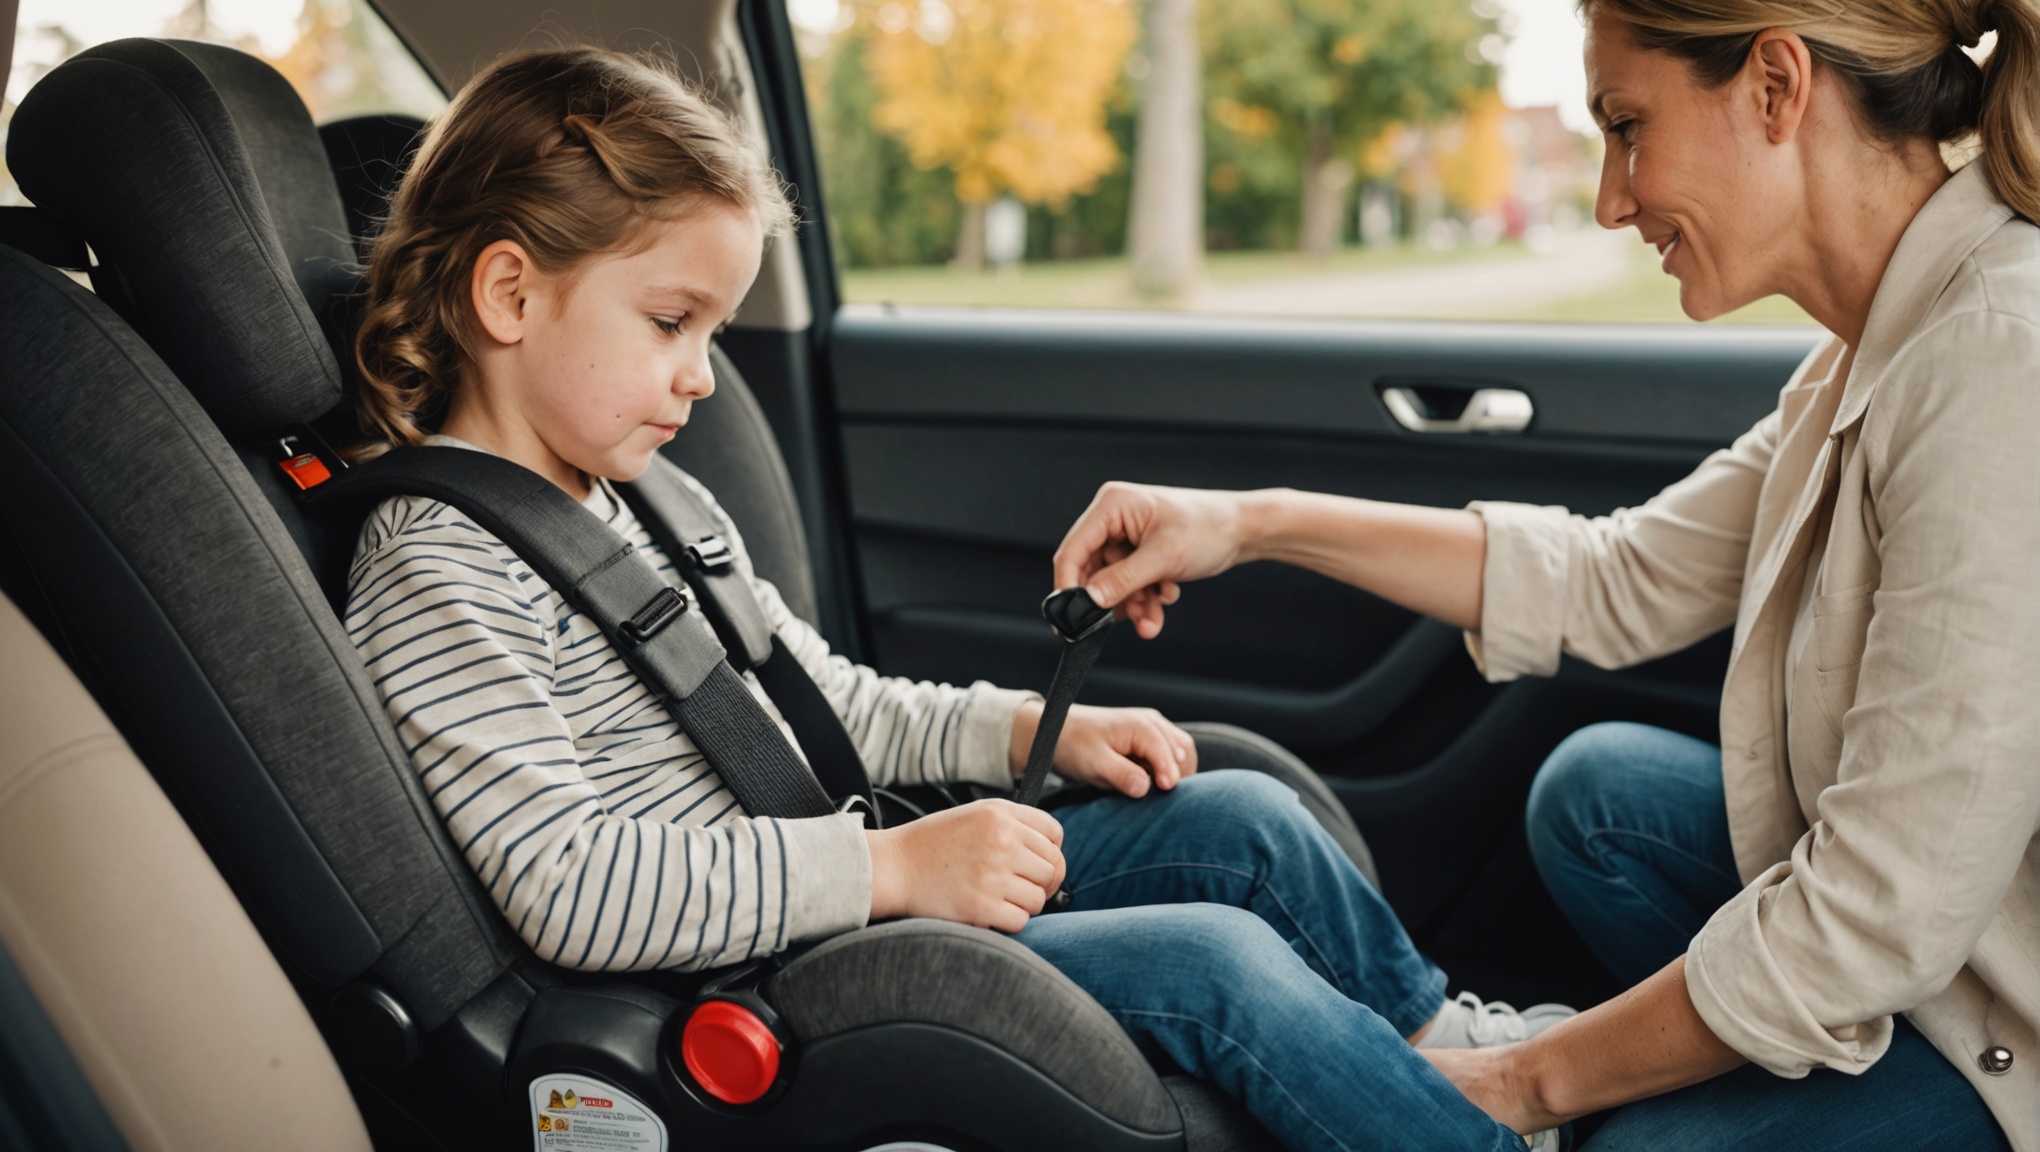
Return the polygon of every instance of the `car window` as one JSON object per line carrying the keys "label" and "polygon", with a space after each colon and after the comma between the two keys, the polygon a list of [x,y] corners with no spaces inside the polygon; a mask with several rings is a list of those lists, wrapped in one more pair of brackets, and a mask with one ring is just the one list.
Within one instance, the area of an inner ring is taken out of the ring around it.
{"label": "car window", "polygon": [[[830,233],[846,301],[896,304],[1157,308],[1245,315],[1685,323],[1674,282],[1634,231],[1605,232],[1591,218],[1603,144],[1586,110],[1575,0],[789,0],[808,91]],[[1811,323],[1794,304],[1774,298],[1737,313],[1730,321]]]}
{"label": "car window", "polygon": [[[287,77],[320,123],[368,113],[404,113],[428,118],[446,106],[443,93],[389,27],[363,0],[68,0],[20,0],[11,67],[0,112],[0,143],[17,104],[35,82],[65,60],[90,46],[125,37],[150,36],[199,40],[229,45],[262,57]],[[28,203],[0,162],[0,204],[20,205]]]}

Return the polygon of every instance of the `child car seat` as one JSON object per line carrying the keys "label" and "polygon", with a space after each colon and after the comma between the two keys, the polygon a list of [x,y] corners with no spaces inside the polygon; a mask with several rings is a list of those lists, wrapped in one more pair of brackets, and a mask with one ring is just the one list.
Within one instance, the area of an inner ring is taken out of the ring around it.
{"label": "child car seat", "polygon": [[[539,1113],[526,1088],[563,1069],[627,1086],[686,1141],[704,1146],[848,1146],[892,1133],[952,1134],[990,1147],[1221,1148],[1266,1139],[1223,1100],[1180,1076],[1163,1083],[1097,1004],[1011,939],[954,925],[908,921],[848,934],[814,948],[748,990],[720,981],[716,992],[777,1013],[790,1058],[768,1103],[729,1108],[679,1068],[674,1041],[699,981],[586,979],[539,964],[509,932],[443,833],[305,559],[331,572],[352,546],[301,515],[274,466],[278,436],[331,410],[340,399],[339,370],[314,311],[337,296],[350,249],[345,219],[310,121],[283,80],[251,57],[203,45],[128,40],[91,50],[44,78],[16,114],[8,156],[25,192],[94,245],[102,302],[19,253],[0,251],[0,511],[11,530],[0,578],[80,671],[198,830],[332,1037],[379,1134],[426,1128],[457,1148],[526,1137]],[[177,371],[177,378],[103,304],[112,303]]]}

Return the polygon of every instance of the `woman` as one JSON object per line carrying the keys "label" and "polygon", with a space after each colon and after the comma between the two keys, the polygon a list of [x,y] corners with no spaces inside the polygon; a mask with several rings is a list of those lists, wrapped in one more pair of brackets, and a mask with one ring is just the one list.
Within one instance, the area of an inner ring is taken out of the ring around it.
{"label": "woman", "polygon": [[[1786,384],[1773,415],[1642,507],[1591,520],[1556,509],[1489,503],[1454,512],[1288,492],[1214,493],[1109,484],[1056,553],[1057,585],[1083,584],[1153,637],[1182,583],[1255,558],[1297,562],[1463,628],[1488,679],[1552,673],[1563,651],[1608,667],[1643,662],[1735,625],[1718,748],[1640,725],[1597,726],[1568,739],[1541,769],[1528,816],[1537,864],[1561,906],[1631,991],[1523,1044],[1429,1056],[1471,1099],[1518,1132],[1621,1105],[1591,1148],[2040,1148],[2040,596],[2040,227],[2040,150],[2035,150],[2040,16],[2023,0],[1587,0],[1589,92],[1608,145],[1596,217],[1659,248],[1689,315],[1704,321],[1773,293],[1792,298],[1832,333]],[[1940,147],[1976,131],[1982,156],[1951,174]],[[1993,30],[1996,48],[1981,69],[1962,51]]]}

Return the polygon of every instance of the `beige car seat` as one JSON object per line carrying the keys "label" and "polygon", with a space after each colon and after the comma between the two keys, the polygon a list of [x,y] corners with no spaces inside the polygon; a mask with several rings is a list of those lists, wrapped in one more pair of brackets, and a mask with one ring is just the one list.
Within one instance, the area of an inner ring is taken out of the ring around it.
{"label": "beige car seat", "polygon": [[0,597],[0,912],[0,942],[127,1145],[138,1152],[239,1152],[367,1150],[370,1143],[348,1088],[302,1004],[230,890],[168,799],[61,659],[10,600]]}

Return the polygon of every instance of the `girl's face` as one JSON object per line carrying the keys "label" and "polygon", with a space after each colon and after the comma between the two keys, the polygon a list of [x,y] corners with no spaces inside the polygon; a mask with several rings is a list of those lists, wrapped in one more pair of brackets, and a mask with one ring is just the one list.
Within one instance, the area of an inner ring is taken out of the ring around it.
{"label": "girl's face", "polygon": [[456,394],[443,429],[540,471],[577,496],[586,494],[586,475],[626,482],[644,473],[654,453],[688,422],[692,403],[713,393],[709,341],[745,296],[760,267],[763,233],[752,212],[721,202],[709,202],[672,221],[653,224],[645,244],[624,254],[596,257],[565,277],[540,273],[513,242],[493,244],[477,262],[473,291],[485,338],[475,383]]}
{"label": "girl's face", "polygon": [[1596,209],[1597,222],[1610,229],[1633,227],[1660,252],[1664,271],[1680,280],[1682,309],[1695,320],[1709,320],[1779,290],[1780,256],[1792,246],[1780,242],[1793,232],[1799,182],[1790,169],[1795,162],[1793,150],[1772,145],[1768,115],[1775,97],[1761,68],[1749,68],[1717,90],[1700,85],[1682,60],[1636,48],[1619,23],[1597,13],[1590,21],[1585,59],[1592,109],[1604,129],[1606,150]]}

